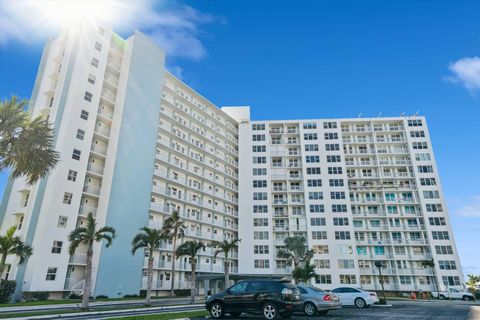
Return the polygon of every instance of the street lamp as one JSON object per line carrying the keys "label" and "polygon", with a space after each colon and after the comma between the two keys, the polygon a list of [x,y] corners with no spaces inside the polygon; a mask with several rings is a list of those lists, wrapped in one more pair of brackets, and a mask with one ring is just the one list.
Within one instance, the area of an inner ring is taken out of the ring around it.
{"label": "street lamp", "polygon": [[381,261],[375,261],[375,267],[377,267],[379,271],[380,282],[382,289],[383,300],[383,304],[387,304],[385,293],[384,287],[384,283],[381,271],[382,265]]}

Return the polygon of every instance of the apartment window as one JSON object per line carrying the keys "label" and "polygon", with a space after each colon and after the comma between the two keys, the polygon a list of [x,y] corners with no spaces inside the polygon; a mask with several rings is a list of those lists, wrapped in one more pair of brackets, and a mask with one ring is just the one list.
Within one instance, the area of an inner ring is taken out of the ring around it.
{"label": "apartment window", "polygon": [[99,61],[98,59],[94,58],[92,58],[91,65],[95,67],[98,67]]}
{"label": "apartment window", "polygon": [[311,213],[323,213],[324,211],[324,205],[321,205],[318,204],[314,205],[310,205],[309,208]]}
{"label": "apartment window", "polygon": [[262,188],[267,187],[267,181],[265,180],[253,180],[253,188]]}
{"label": "apartment window", "polygon": [[91,84],[95,84],[96,80],[96,78],[93,74],[89,74],[88,78],[88,82]]}
{"label": "apartment window", "polygon": [[89,112],[88,112],[85,110],[81,110],[81,119],[86,120],[88,120]]}
{"label": "apartment window", "polygon": [[267,175],[267,169],[265,168],[253,168],[253,174],[254,176],[258,176]]}
{"label": "apartment window", "polygon": [[321,179],[308,179],[307,182],[307,186],[310,187],[320,187],[322,186],[322,182]]}
{"label": "apartment window", "polygon": [[425,137],[425,133],[422,129],[422,131],[412,131],[410,132],[410,136],[413,138],[421,138]]}
{"label": "apartment window", "polygon": [[325,231],[312,231],[312,239],[315,240],[326,240],[327,238],[327,232]]}
{"label": "apartment window", "polygon": [[342,167],[328,167],[328,174],[342,174],[343,172],[343,171]]}
{"label": "apartment window", "polygon": [[62,247],[63,243],[62,241],[54,241],[53,244],[52,248],[51,253],[58,254],[62,253],[61,252]]}
{"label": "apartment window", "polygon": [[56,277],[57,269],[56,267],[48,267],[47,269],[46,280],[49,281],[54,281]]}
{"label": "apartment window", "polygon": [[400,276],[400,283],[404,285],[408,285],[411,284],[411,277],[409,276]]}
{"label": "apartment window", "polygon": [[322,200],[323,198],[323,192],[309,192],[308,195],[309,195],[309,199],[312,200]]}
{"label": "apartment window", "polygon": [[439,268],[442,270],[455,270],[457,269],[456,264],[454,260],[440,260],[438,261],[439,265]]}
{"label": "apartment window", "polygon": [[71,170],[69,170],[67,178],[68,181],[72,181],[75,182],[76,180],[77,175],[77,171]]}
{"label": "apartment window", "polygon": [[444,217],[429,217],[429,224],[433,226],[442,226],[446,225],[446,222]]}
{"label": "apartment window", "polygon": [[254,218],[254,225],[255,227],[264,226],[268,226],[268,218]]}
{"label": "apartment window", "polygon": [[265,124],[252,124],[252,130],[256,130],[254,131],[261,130],[265,130]]}
{"label": "apartment window", "polygon": [[333,222],[334,226],[347,226],[349,225],[349,221],[348,218],[333,218]]}
{"label": "apartment window", "polygon": [[66,192],[64,194],[63,203],[66,204],[71,204],[72,199],[73,195],[72,193]]}
{"label": "apartment window", "polygon": [[349,240],[351,239],[349,231],[335,231],[335,239],[338,240]]}
{"label": "apartment window", "polygon": [[318,144],[306,144],[305,147],[305,151],[318,151],[319,149],[319,148]]}
{"label": "apartment window", "polygon": [[85,100],[89,102],[93,101],[92,100],[93,94],[87,91],[86,91],[84,95],[84,100]]}
{"label": "apartment window", "polygon": [[266,200],[268,199],[267,192],[254,192],[253,195],[253,200]]}
{"label": "apartment window", "polygon": [[364,246],[358,246],[356,247],[357,251],[357,254],[360,255],[367,255],[367,248]]}
{"label": "apartment window", "polygon": [[303,129],[316,129],[317,127],[316,123],[312,122],[310,123],[304,123],[303,125]]}
{"label": "apartment window", "polygon": [[332,282],[331,275],[327,274],[328,275],[318,275],[315,279],[316,283],[319,284],[331,284]]}
{"label": "apartment window", "polygon": [[256,145],[254,146],[252,146],[253,150],[253,152],[266,152],[266,146],[262,145],[263,146]]}
{"label": "apartment window", "polygon": [[427,212],[442,212],[443,210],[443,208],[441,204],[426,204],[426,208]]}
{"label": "apartment window", "polygon": [[335,122],[324,122],[323,125],[324,129],[336,129],[337,127],[337,123]]}
{"label": "apartment window", "polygon": [[420,178],[420,182],[422,186],[432,186],[436,185],[436,179],[434,178]]}
{"label": "apartment window", "polygon": [[344,180],[340,179],[329,179],[329,186],[334,187],[343,187],[344,185]]}
{"label": "apartment window", "polygon": [[460,278],[457,276],[442,276],[442,280],[444,284],[444,285],[449,286],[459,286],[461,285]]}
{"label": "apartment window", "polygon": [[72,159],[79,160],[80,160],[81,151],[77,149],[74,149],[72,155]]}
{"label": "apartment window", "polygon": [[341,269],[353,269],[355,268],[354,264],[354,260],[348,259],[341,259],[339,260],[338,261],[338,268]]}
{"label": "apartment window", "polygon": [[428,146],[426,142],[413,142],[412,144],[412,148],[415,150],[429,149],[428,148]]}
{"label": "apartment window", "polygon": [[347,212],[347,206],[343,204],[339,205],[341,204],[333,204],[332,207],[332,212]]}
{"label": "apartment window", "polygon": [[85,131],[80,129],[77,130],[76,138],[80,140],[83,140],[84,139]]}
{"label": "apartment window", "polygon": [[328,254],[329,252],[329,250],[328,245],[313,245],[312,247],[315,253],[320,254]]}
{"label": "apartment window", "polygon": [[340,275],[340,283],[343,284],[356,284],[356,276],[354,275]]}
{"label": "apartment window", "polygon": [[325,140],[329,140],[338,139],[338,133],[334,132],[335,133],[325,133],[324,136]]}
{"label": "apartment window", "polygon": [[256,164],[265,164],[266,162],[266,157],[253,157],[253,163]]}
{"label": "apartment window", "polygon": [[326,151],[339,151],[340,149],[340,148],[339,144],[326,144],[325,147],[326,147]]}
{"label": "apartment window", "polygon": [[413,127],[422,126],[422,120],[416,119],[414,120],[409,120],[407,121],[408,125],[408,126]]}
{"label": "apartment window", "polygon": [[257,240],[267,240],[269,239],[268,235],[268,231],[254,231],[254,239]]}
{"label": "apartment window", "polygon": [[321,174],[321,170],[320,167],[313,167],[311,168],[307,168],[307,174],[310,175]]}
{"label": "apartment window", "polygon": [[252,138],[253,141],[265,141],[265,135],[261,134],[256,134],[258,135],[253,135]]}
{"label": "apartment window", "polygon": [[68,217],[64,216],[59,216],[57,224],[57,227],[64,228],[66,228],[67,223],[68,219]]}
{"label": "apartment window", "polygon": [[333,199],[346,199],[345,192],[331,192],[330,194],[330,198]]}
{"label": "apartment window", "polygon": [[317,259],[313,261],[316,268],[323,269],[329,269],[330,267],[330,260],[326,259]]}
{"label": "apartment window", "polygon": [[431,166],[418,166],[417,169],[418,167],[418,172],[421,173],[432,173],[433,171],[433,167]]}
{"label": "apartment window", "polygon": [[318,138],[317,133],[305,133],[304,136],[304,140],[317,140]]}
{"label": "apartment window", "polygon": [[101,51],[102,47],[102,45],[98,42],[95,43],[95,48],[97,51]]}
{"label": "apartment window", "polygon": [[320,157],[318,156],[306,156],[306,163],[319,163],[320,161]]}
{"label": "apartment window", "polygon": [[253,212],[256,213],[267,213],[268,211],[268,206],[266,205],[254,205],[253,208]]}
{"label": "apartment window", "polygon": [[327,162],[341,162],[341,158],[340,155],[331,155],[327,156]]}
{"label": "apartment window", "polygon": [[255,245],[254,248],[254,254],[269,254],[269,246],[267,245]]}
{"label": "apartment window", "polygon": [[310,218],[310,222],[311,226],[325,226],[326,224],[326,219],[324,218]]}
{"label": "apartment window", "polygon": [[439,192],[437,191],[423,191],[423,195],[425,199],[436,199],[440,198]]}
{"label": "apartment window", "polygon": [[447,231],[432,231],[432,238],[435,240],[449,240],[449,235]]}
{"label": "apartment window", "polygon": [[269,261],[268,259],[264,260],[260,260],[256,259],[254,261],[254,268],[261,269],[268,269],[269,267]]}
{"label": "apartment window", "polygon": [[435,246],[435,250],[438,255],[449,255],[453,254],[453,251],[452,246]]}

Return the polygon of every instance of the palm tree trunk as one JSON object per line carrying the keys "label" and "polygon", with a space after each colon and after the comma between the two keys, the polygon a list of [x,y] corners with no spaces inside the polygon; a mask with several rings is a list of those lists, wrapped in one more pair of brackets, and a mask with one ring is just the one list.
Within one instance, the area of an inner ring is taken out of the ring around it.
{"label": "palm tree trunk", "polygon": [[147,278],[147,288],[145,305],[151,305],[151,293],[152,289],[153,273],[153,261],[154,263],[153,254],[153,250],[150,250],[150,253],[148,261]]}
{"label": "palm tree trunk", "polygon": [[7,255],[6,254],[2,254],[2,256],[0,262],[0,279],[2,279],[4,270],[5,270],[6,264],[6,259]]}
{"label": "palm tree trunk", "polygon": [[192,275],[191,280],[192,278],[191,291],[191,302],[192,304],[195,302],[196,288],[196,274],[195,276],[196,268],[196,263],[194,259],[196,257],[192,257],[191,269]]}
{"label": "palm tree trunk", "polygon": [[86,267],[84,284],[83,291],[81,309],[86,310],[88,310],[89,306],[89,301],[91,290],[92,266],[93,246],[92,242],[89,246],[87,253]]}
{"label": "palm tree trunk", "polygon": [[176,251],[175,253],[176,247],[176,235],[173,236],[173,239],[172,262],[172,266],[171,285],[171,289],[170,294],[173,298],[175,295],[174,289],[175,281],[175,271],[176,255]]}
{"label": "palm tree trunk", "polygon": [[224,281],[225,281],[224,289],[226,290],[228,288],[229,284],[229,263],[228,259],[225,259],[224,266],[224,273],[225,277]]}

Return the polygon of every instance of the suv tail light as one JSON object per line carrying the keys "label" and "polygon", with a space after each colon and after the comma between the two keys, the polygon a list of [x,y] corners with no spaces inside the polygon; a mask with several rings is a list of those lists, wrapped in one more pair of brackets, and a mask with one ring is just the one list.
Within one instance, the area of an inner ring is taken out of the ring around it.
{"label": "suv tail light", "polygon": [[284,288],[283,290],[282,288],[281,294],[286,297],[291,297],[293,294],[293,290],[288,288]]}
{"label": "suv tail light", "polygon": [[332,297],[328,294],[326,294],[325,296],[324,294],[323,300],[326,301],[332,301]]}

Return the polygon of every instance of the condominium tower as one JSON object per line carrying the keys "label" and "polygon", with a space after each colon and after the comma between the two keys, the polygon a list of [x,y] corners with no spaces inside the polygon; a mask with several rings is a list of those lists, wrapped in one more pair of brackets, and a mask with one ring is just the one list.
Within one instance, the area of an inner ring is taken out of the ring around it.
{"label": "condominium tower", "polygon": [[[34,247],[34,253],[26,264],[19,265],[14,257],[9,257],[3,277],[17,280],[17,291],[49,291],[52,298],[83,292],[87,248],[81,246],[73,256],[68,253],[68,234],[77,226],[84,225],[87,213],[93,213],[99,225],[113,226],[119,235],[110,248],[96,243],[93,265],[93,295],[124,296],[146,288],[146,257],[144,253],[131,254],[131,240],[143,225],[161,229],[165,219],[177,210],[185,224],[185,235],[180,241],[196,239],[203,241],[241,239],[239,250],[231,253],[229,261],[233,280],[249,277],[289,277],[292,267],[276,255],[286,237],[298,235],[305,237],[309,248],[316,252],[312,260],[319,276],[314,283],[326,289],[344,284],[379,290],[379,277],[373,262],[382,261],[386,291],[434,290],[434,275],[440,287],[461,285],[463,278],[436,166],[425,118],[413,117],[311,120],[251,121],[249,107],[217,107],[164,68],[164,51],[139,32],[124,40],[109,29],[83,25],[48,42],[43,53],[29,108],[33,116],[40,116],[52,123],[56,134],[54,147],[61,153],[61,161],[49,175],[33,185],[28,185],[23,178],[9,180],[0,209],[0,234],[16,224],[16,235]],[[170,289],[172,263],[176,263],[175,288],[190,288],[190,265],[187,257],[172,261],[172,243],[165,241],[155,253],[153,289],[158,296]],[[197,287],[200,294],[223,289],[224,256],[207,247],[198,254]],[[434,258],[435,270],[423,267],[422,262]]]}

